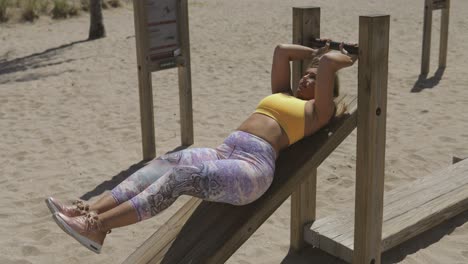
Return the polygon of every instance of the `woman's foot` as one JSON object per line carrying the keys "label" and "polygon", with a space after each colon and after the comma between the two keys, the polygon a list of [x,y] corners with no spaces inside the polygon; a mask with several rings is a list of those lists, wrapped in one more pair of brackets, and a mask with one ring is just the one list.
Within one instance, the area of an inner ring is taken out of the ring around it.
{"label": "woman's foot", "polygon": [[92,251],[99,254],[105,238],[108,233],[110,233],[110,230],[106,230],[98,216],[95,212],[89,212],[87,214],[75,217],[69,217],[65,214],[59,213],[54,214],[53,217],[56,222],[61,228],[65,232],[74,238],[80,243]]}
{"label": "woman's foot", "polygon": [[57,213],[61,213],[69,217],[74,217],[84,215],[89,212],[89,205],[79,200],[74,201],[72,205],[68,205],[68,206],[61,203],[53,197],[48,197],[45,201],[49,209],[52,213],[53,214]]}

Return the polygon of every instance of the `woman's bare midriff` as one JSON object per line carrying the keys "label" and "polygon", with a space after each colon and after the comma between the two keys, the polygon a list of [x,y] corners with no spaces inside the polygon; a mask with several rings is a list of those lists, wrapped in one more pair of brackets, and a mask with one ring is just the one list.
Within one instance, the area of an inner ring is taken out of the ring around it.
{"label": "woman's bare midriff", "polygon": [[253,113],[250,117],[245,120],[237,129],[254,135],[263,139],[271,144],[275,150],[277,158],[280,151],[285,148],[289,145],[289,140],[286,133],[277,122],[273,119],[265,115],[257,113]]}

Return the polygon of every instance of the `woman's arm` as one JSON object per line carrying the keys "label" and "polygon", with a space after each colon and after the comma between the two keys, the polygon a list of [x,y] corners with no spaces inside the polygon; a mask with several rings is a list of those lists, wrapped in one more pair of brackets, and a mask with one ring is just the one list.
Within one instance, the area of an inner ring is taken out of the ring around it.
{"label": "woman's arm", "polygon": [[274,52],[273,59],[271,75],[271,83],[272,93],[280,93],[278,92],[292,93],[290,79],[290,61],[298,60],[311,59],[328,51],[328,46],[319,49],[315,49],[299,45],[291,44],[281,44],[276,47]]}
{"label": "woman's arm", "polygon": [[348,55],[347,51],[340,46],[341,53],[327,53],[320,58],[317,75],[315,94],[314,110],[320,127],[328,123],[332,116],[334,111],[333,90],[336,72],[341,69],[353,65],[357,58],[357,56],[352,55]]}

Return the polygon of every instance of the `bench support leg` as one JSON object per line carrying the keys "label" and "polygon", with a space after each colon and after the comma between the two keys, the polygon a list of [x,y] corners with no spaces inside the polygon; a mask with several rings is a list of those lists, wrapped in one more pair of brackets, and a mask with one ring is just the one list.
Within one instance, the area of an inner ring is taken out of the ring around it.
{"label": "bench support leg", "polygon": [[385,150],[386,118],[388,67],[389,29],[390,18],[387,14],[380,16],[361,16],[359,20],[358,102],[357,143],[356,172],[355,229],[353,263],[358,264],[380,264],[382,228]]}

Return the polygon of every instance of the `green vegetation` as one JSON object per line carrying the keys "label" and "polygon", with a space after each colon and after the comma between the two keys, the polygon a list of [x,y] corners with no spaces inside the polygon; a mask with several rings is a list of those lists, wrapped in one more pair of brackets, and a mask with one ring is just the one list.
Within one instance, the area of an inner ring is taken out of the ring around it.
{"label": "green vegetation", "polygon": [[21,14],[22,19],[29,22],[32,22],[38,18],[39,18],[38,7],[38,0],[26,0],[23,2],[23,6]]}
{"label": "green vegetation", "polygon": [[51,12],[51,14],[52,18],[57,19],[63,18],[67,18],[70,7],[70,5],[68,1],[66,0],[54,0],[54,6]]}
{"label": "green vegetation", "polygon": [[[8,21],[18,22],[19,21],[26,21],[33,22],[41,16],[49,16],[55,19],[63,19],[79,15],[81,11],[89,12],[90,4],[90,0],[0,0],[0,23],[4,23]],[[123,0],[102,0],[103,9],[120,7],[124,4],[121,2],[127,2],[131,3],[131,1]]]}
{"label": "green vegetation", "polygon": [[8,21],[9,17],[8,10],[9,5],[10,7],[11,1],[9,0],[0,0],[0,22],[4,22]]}

